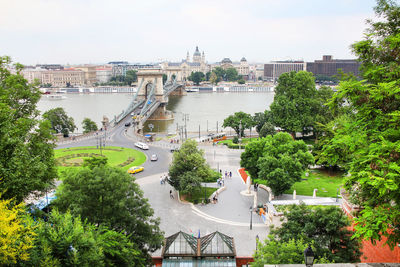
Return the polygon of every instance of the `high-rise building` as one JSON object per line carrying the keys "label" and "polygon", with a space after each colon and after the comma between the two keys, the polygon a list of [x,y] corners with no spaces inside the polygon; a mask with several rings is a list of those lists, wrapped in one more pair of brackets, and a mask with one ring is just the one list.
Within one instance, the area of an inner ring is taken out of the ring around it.
{"label": "high-rise building", "polygon": [[338,74],[338,70],[341,69],[345,73],[352,73],[356,76],[361,75],[359,70],[361,63],[354,59],[333,59],[331,55],[324,55],[322,60],[316,60],[313,62],[307,62],[307,71],[311,72],[315,75],[328,76],[330,77]]}
{"label": "high-rise building", "polygon": [[300,71],[306,70],[306,63],[303,61],[273,61],[273,62],[266,64],[264,64],[264,80],[272,81],[276,81],[280,76],[281,74],[293,71],[297,72]]}

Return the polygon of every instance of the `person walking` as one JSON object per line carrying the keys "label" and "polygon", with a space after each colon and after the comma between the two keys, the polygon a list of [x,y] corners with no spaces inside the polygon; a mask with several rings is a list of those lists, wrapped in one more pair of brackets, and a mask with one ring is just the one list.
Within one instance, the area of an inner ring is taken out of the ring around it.
{"label": "person walking", "polygon": [[174,197],[172,193],[172,190],[170,190],[170,198],[173,199],[174,199]]}
{"label": "person walking", "polygon": [[229,175],[231,179],[232,177],[232,172],[230,170]]}

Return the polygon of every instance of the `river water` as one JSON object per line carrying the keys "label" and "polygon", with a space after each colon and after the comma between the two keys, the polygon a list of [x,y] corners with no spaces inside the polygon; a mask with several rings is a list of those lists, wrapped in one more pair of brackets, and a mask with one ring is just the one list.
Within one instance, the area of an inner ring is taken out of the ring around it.
{"label": "river water", "polygon": [[[218,131],[221,131],[223,120],[234,112],[241,111],[251,114],[258,112],[262,112],[269,107],[273,100],[274,92],[194,92],[189,93],[185,96],[170,96],[167,109],[174,112],[174,120],[164,121],[148,121],[145,125],[151,124],[154,126],[152,132],[176,132],[177,127],[185,125],[184,117],[187,118],[186,122],[187,132],[198,132],[200,127],[201,132],[215,132],[218,124]],[[66,99],[58,100],[50,100],[44,95],[38,103],[38,109],[42,112],[58,107],[63,107],[69,116],[73,117],[77,128],[76,132],[82,132],[82,122],[85,117],[92,119],[100,126],[103,116],[107,116],[110,120],[128,106],[134,94],[120,94],[67,94]],[[150,131],[149,127],[145,127],[145,131]]]}

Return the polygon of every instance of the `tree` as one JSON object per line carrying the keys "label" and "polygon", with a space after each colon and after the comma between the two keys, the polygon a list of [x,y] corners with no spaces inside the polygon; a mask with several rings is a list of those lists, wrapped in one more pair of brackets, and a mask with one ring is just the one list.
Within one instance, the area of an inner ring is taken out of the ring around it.
{"label": "tree", "polygon": [[266,137],[268,135],[274,135],[276,132],[274,125],[273,125],[269,122],[265,122],[259,133],[259,136],[262,137]]}
{"label": "tree", "polygon": [[98,227],[86,222],[82,222],[79,216],[75,217],[69,212],[63,214],[54,209],[45,221],[39,219],[35,231],[37,237],[35,241],[35,245],[31,251],[31,258],[27,261],[19,263],[23,266],[145,266],[145,261],[137,247],[130,241],[126,235],[108,229],[102,226]]}
{"label": "tree", "polygon": [[294,183],[300,181],[303,173],[314,161],[312,155],[308,152],[306,144],[302,140],[298,141],[293,140],[289,134],[281,132],[273,136],[270,135],[258,141],[252,142],[246,146],[245,151],[241,156],[241,166],[247,169],[253,178],[257,178],[265,182],[267,186],[269,186],[275,195],[279,195],[290,188]]}
{"label": "tree", "polygon": [[238,80],[238,84],[245,84],[246,83],[244,79],[242,78],[241,78]]}
{"label": "tree", "polygon": [[270,107],[270,110],[273,124],[292,134],[293,138],[296,132],[308,132],[313,126],[315,119],[315,111],[317,103],[316,100],[317,91],[315,87],[314,78],[312,73],[304,71],[295,72],[285,73],[280,76],[278,80],[278,84],[275,89],[275,93],[274,100]]}
{"label": "tree", "polygon": [[222,78],[226,76],[226,74],[225,70],[221,67],[216,67],[212,72],[216,74],[217,77],[221,80],[222,80]]}
{"label": "tree", "polygon": [[382,236],[386,236],[388,245],[393,249],[400,241],[400,199],[400,177],[398,173],[400,162],[400,151],[399,147],[400,127],[398,123],[400,106],[400,66],[399,62],[400,46],[400,6],[393,1],[379,0],[375,9],[376,16],[380,18],[378,22],[368,21],[370,26],[364,40],[353,44],[352,49],[362,63],[361,67],[363,80],[349,79],[341,82],[338,90],[334,95],[330,103],[333,109],[338,102],[345,100],[354,111],[352,115],[346,122],[346,128],[335,128],[330,142],[324,146],[323,151],[333,151],[332,144],[341,143],[347,148],[346,153],[350,159],[348,165],[350,176],[346,177],[345,184],[346,189],[351,195],[352,202],[363,206],[363,210],[357,215],[355,227],[355,236],[374,241],[381,240]]}
{"label": "tree", "polygon": [[82,120],[83,129],[84,129],[83,133],[88,133],[93,131],[97,131],[98,129],[98,128],[95,122],[88,118],[84,118],[83,122]]}
{"label": "tree", "polygon": [[271,122],[271,118],[270,113],[268,110],[263,111],[265,112],[259,112],[254,114],[253,119],[256,129],[257,133],[260,133],[261,128],[263,127],[266,122]]}
{"label": "tree", "polygon": [[169,169],[169,177],[170,175],[169,183],[177,190],[189,194],[193,193],[196,189],[200,188],[201,182],[206,181],[208,177],[213,176],[213,172],[207,163],[204,157],[204,151],[197,149],[197,143],[193,140],[186,140],[182,145],[179,151],[174,152],[172,163]]}
{"label": "tree", "polygon": [[211,73],[209,70],[207,73],[206,71],[205,80],[208,81],[210,80]]}
{"label": "tree", "polygon": [[281,242],[288,242],[293,239],[298,240],[303,240],[307,243],[314,242],[315,249],[314,251],[316,255],[324,255],[331,262],[343,263],[352,262],[359,262],[361,254],[360,250],[361,244],[359,240],[352,238],[352,231],[348,229],[350,223],[346,215],[338,208],[333,206],[310,208],[304,204],[299,205],[292,205],[290,209],[284,212],[285,220],[280,228],[274,229],[271,232],[278,237]]}
{"label": "tree", "polygon": [[203,81],[205,77],[204,73],[200,72],[192,72],[190,76],[189,75],[189,80],[193,81],[196,85],[199,85],[201,81]]}
{"label": "tree", "polygon": [[126,85],[131,85],[132,83],[137,81],[137,71],[135,70],[128,70],[127,72],[126,70],[125,80],[124,78]]}
{"label": "tree", "polygon": [[142,252],[142,256],[148,256],[148,251],[152,252],[160,248],[163,238],[163,234],[159,228],[159,219],[153,218],[154,213],[147,200],[143,198],[143,193],[135,182],[135,179],[127,173],[119,169],[105,165],[100,161],[93,160],[85,167],[81,169],[70,169],[64,174],[63,181],[63,185],[57,192],[57,198],[54,203],[61,211],[65,211],[69,209],[74,216],[80,216],[93,224],[106,226],[113,230],[127,234],[132,242],[135,243]]}
{"label": "tree", "polygon": [[0,262],[4,265],[9,265],[14,264],[19,260],[25,261],[29,259],[29,251],[33,246],[35,235],[33,231],[33,222],[24,209],[24,204],[14,205],[12,204],[12,200],[0,200],[0,242],[1,246],[0,253]]}
{"label": "tree", "polygon": [[226,76],[226,79],[229,81],[235,81],[239,79],[239,76],[237,70],[234,68],[228,68],[228,70],[227,68],[225,72]]}
{"label": "tree", "polygon": [[57,133],[63,133],[64,136],[68,136],[70,131],[72,132],[75,130],[76,126],[75,126],[73,118],[68,116],[65,111],[62,107],[56,107],[58,108],[51,109],[43,113],[43,118],[48,120],[51,124],[51,128]]}
{"label": "tree", "polygon": [[258,249],[254,255],[254,262],[252,266],[260,267],[264,267],[265,265],[280,264],[299,264],[304,263],[304,250],[307,248],[308,244],[301,239],[291,239],[286,242],[281,241],[274,235],[269,235],[268,239],[264,241],[264,245],[262,242],[258,243]]}
{"label": "tree", "polygon": [[210,79],[209,79],[211,83],[217,85],[220,80],[220,79],[216,74],[215,72],[212,72],[210,76]]}
{"label": "tree", "polygon": [[0,158],[0,190],[3,199],[9,199],[14,198],[17,203],[22,201],[26,197],[33,192],[40,194],[52,186],[54,179],[58,175],[55,167],[53,138],[51,134],[50,125],[48,122],[39,120],[39,112],[36,107],[41,95],[35,84],[29,84],[20,73],[22,69],[22,65],[16,64],[16,74],[11,74],[8,69],[11,68],[11,61],[9,57],[0,57]]}
{"label": "tree", "polygon": [[224,118],[223,126],[224,128],[229,127],[231,127],[236,133],[238,137],[244,137],[244,130],[254,126],[254,122],[251,115],[241,111],[240,112],[236,112],[232,115],[228,116],[225,120]]}

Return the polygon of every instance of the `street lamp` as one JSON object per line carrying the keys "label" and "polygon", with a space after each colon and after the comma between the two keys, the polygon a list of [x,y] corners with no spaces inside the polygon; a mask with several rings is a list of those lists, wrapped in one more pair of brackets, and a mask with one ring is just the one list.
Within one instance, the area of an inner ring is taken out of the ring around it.
{"label": "street lamp", "polygon": [[252,216],[253,208],[254,207],[250,206],[250,230],[252,230]]}
{"label": "street lamp", "polygon": [[305,261],[306,266],[309,267],[313,266],[314,257],[314,253],[310,245],[305,249],[304,253]]}

